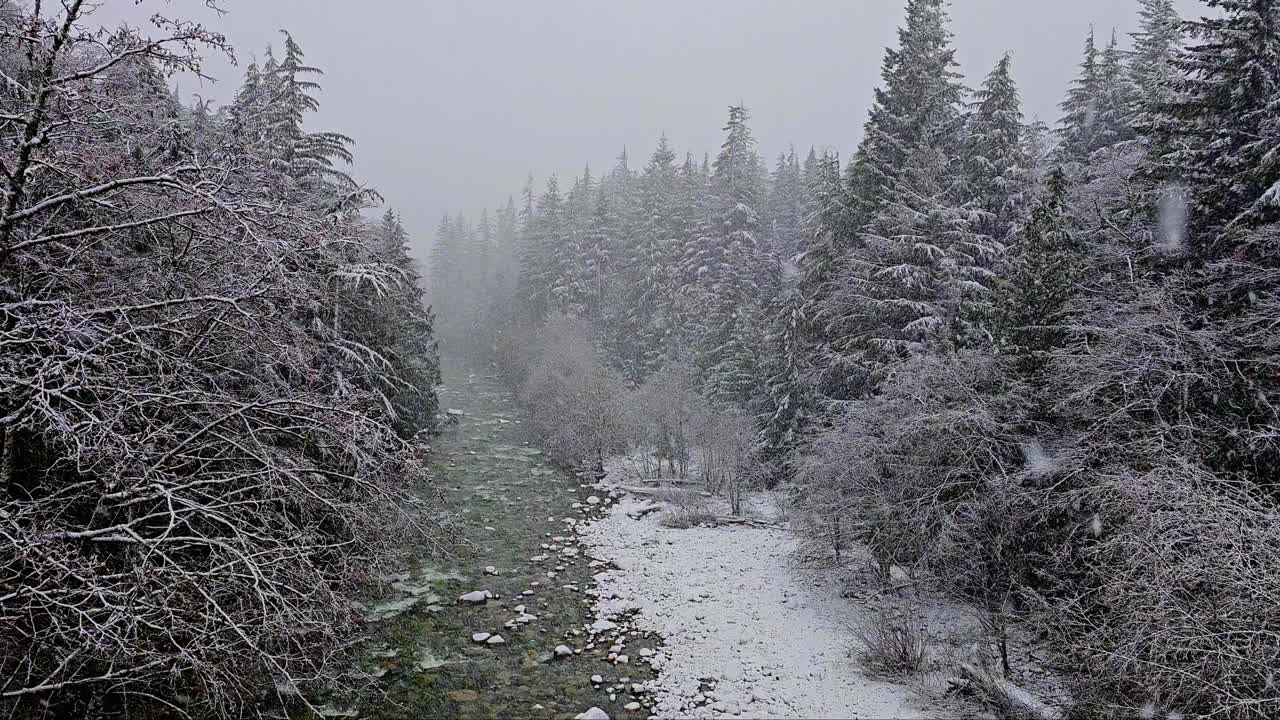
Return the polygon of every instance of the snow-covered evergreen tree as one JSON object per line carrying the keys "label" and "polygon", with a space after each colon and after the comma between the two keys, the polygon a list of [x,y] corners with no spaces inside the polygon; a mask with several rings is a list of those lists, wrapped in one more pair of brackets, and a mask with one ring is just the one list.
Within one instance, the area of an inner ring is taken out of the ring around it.
{"label": "snow-covered evergreen tree", "polygon": [[997,303],[999,345],[1007,352],[1017,354],[1029,363],[1038,364],[1046,352],[1060,345],[1065,336],[1064,321],[1068,301],[1076,291],[1077,251],[1072,240],[1066,213],[1067,177],[1060,168],[1050,174],[1046,186],[1035,202],[1029,218],[1017,234],[1004,265]]}
{"label": "snow-covered evergreen tree", "polygon": [[1096,131],[1094,135],[1095,149],[1105,148],[1132,141],[1137,137],[1134,128],[1133,106],[1137,95],[1124,51],[1119,48],[1117,35],[1114,29],[1111,37],[1099,60],[1099,93],[1097,110],[1095,118]]}
{"label": "snow-covered evergreen tree", "polygon": [[680,284],[679,269],[685,229],[679,208],[680,192],[675,156],[667,139],[663,136],[639,179],[639,189],[632,235],[627,250],[624,277],[625,287],[621,320],[626,329],[629,346],[620,359],[622,372],[632,380],[639,381],[660,367],[667,355],[676,323],[676,303]]}
{"label": "snow-covered evergreen tree", "polygon": [[1129,73],[1133,88],[1133,123],[1136,128],[1143,128],[1150,124],[1152,117],[1173,102],[1180,78],[1176,63],[1183,44],[1183,33],[1181,20],[1172,0],[1140,0],[1140,30],[1131,34],[1132,46],[1128,61]]}
{"label": "snow-covered evergreen tree", "polygon": [[811,370],[811,350],[807,336],[809,324],[804,314],[807,303],[798,285],[792,284],[765,308],[769,323],[764,339],[764,349],[758,369],[763,379],[763,390],[754,404],[760,429],[758,442],[761,459],[769,465],[777,480],[787,475],[786,464],[791,454],[801,445],[804,430],[810,425],[816,406]]}
{"label": "snow-covered evergreen tree", "polygon": [[756,330],[752,325],[760,298],[761,285],[775,283],[777,274],[777,263],[760,241],[759,206],[763,198],[764,178],[754,139],[746,122],[748,116],[745,107],[732,106],[725,129],[726,138],[716,159],[710,185],[711,223],[687,245],[684,262],[687,274],[695,278],[698,286],[697,304],[702,326],[699,360],[707,375],[709,398],[726,403],[746,403],[759,381],[754,373]]}
{"label": "snow-covered evergreen tree", "polygon": [[803,220],[804,191],[801,166],[793,147],[789,152],[779,155],[775,168],[771,176],[765,208],[765,224],[771,251],[782,263],[791,263],[800,250],[800,237]]}
{"label": "snow-covered evergreen tree", "polygon": [[1072,83],[1063,102],[1059,106],[1064,115],[1060,118],[1058,134],[1061,142],[1055,154],[1061,163],[1083,163],[1097,146],[1098,111],[1101,100],[1102,86],[1095,30],[1091,27],[1085,41],[1083,56],[1077,77]]}
{"label": "snow-covered evergreen tree", "polygon": [[874,383],[878,371],[910,356],[929,350],[971,345],[985,336],[983,307],[992,277],[989,267],[998,254],[998,246],[969,227],[969,209],[956,206],[949,158],[942,146],[925,141],[909,155],[891,193],[862,235],[863,249],[848,254],[831,293],[819,312],[831,327],[832,351],[844,357],[841,366],[867,368]]}
{"label": "snow-covered evergreen tree", "polygon": [[[881,70],[882,86],[875,90],[875,101],[864,129],[864,135],[848,171],[848,204],[851,212],[849,232],[856,236],[891,190],[908,157],[928,134],[931,142],[941,143],[951,154],[955,149],[963,91],[951,41],[945,0],[907,0],[905,27],[898,29],[899,46],[886,50]],[[856,238],[852,236],[845,239],[856,245]]]}
{"label": "snow-covered evergreen tree", "polygon": [[1013,224],[1021,215],[1024,195],[1029,189],[1031,164],[1026,148],[1025,129],[1019,96],[1010,71],[1011,57],[1007,53],[998,62],[975,95],[969,116],[963,152],[964,174],[961,198],[972,201],[979,213],[974,223],[976,231],[987,235],[998,243],[1003,243]]}
{"label": "snow-covered evergreen tree", "polygon": [[1160,159],[1167,175],[1187,185],[1191,193],[1191,238],[1196,254],[1211,259],[1229,255],[1235,243],[1223,229],[1236,223],[1257,224],[1277,217],[1280,195],[1274,188],[1280,177],[1276,115],[1280,84],[1280,3],[1276,0],[1206,0],[1206,5],[1219,11],[1217,15],[1186,22],[1183,27],[1191,44],[1183,50],[1176,65],[1182,74],[1173,102],[1157,122],[1157,144],[1169,153]]}
{"label": "snow-covered evergreen tree", "polygon": [[586,304],[592,279],[588,259],[596,207],[597,194],[595,181],[588,166],[581,177],[576,179],[564,203],[560,234],[551,250],[553,257],[548,270],[549,299],[553,310],[587,318]]}
{"label": "snow-covered evergreen tree", "polygon": [[559,251],[565,237],[565,213],[557,176],[553,175],[547,182],[543,193],[539,198],[531,218],[527,221],[525,242],[520,254],[521,292],[530,316],[539,319],[544,318],[552,306],[551,290],[556,279],[564,275],[558,263],[565,257]]}

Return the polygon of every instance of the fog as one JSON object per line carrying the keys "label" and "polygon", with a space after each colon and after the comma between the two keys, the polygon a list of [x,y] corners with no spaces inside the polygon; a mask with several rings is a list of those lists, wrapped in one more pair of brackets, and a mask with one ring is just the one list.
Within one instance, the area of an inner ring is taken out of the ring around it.
{"label": "fog", "polygon": [[[846,157],[859,139],[886,45],[895,44],[904,4],[901,0],[649,0],[642,2],[487,0],[366,0],[357,4],[330,0],[225,0],[222,18],[186,2],[143,1],[136,9],[131,3],[105,3],[98,15],[109,23],[124,17],[136,22],[157,11],[199,18],[228,35],[241,64],[238,68],[221,58],[210,58],[206,68],[217,84],[178,79],[182,93],[225,101],[233,95],[245,64],[269,44],[279,45],[279,29],[287,27],[306,51],[308,61],[324,70],[322,104],[312,126],[344,132],[356,139],[357,176],[369,178],[403,216],[421,256],[441,214],[460,211],[472,216],[506,198],[494,192],[517,194],[530,171],[538,178],[581,172],[581,166],[565,167],[566,157],[607,169],[624,147],[640,167],[663,132],[679,151],[714,152],[721,140],[726,106],[741,102],[752,110],[752,126],[766,161],[789,146],[833,146]],[[1101,46],[1114,26],[1124,42],[1136,23],[1136,3],[1112,0],[963,0],[951,6],[957,58],[972,87],[1005,51],[1010,52],[1028,116],[1054,122],[1063,89],[1074,75],[1089,24],[1096,26]],[[1178,0],[1179,11],[1191,16],[1203,7],[1195,0]]]}

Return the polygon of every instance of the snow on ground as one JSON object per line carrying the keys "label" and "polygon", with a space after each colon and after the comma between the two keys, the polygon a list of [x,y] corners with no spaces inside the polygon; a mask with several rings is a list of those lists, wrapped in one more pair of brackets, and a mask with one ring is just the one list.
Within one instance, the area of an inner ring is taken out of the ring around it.
{"label": "snow on ground", "polygon": [[648,684],[658,717],[930,718],[925,700],[907,687],[868,677],[851,656],[851,642],[845,628],[859,610],[833,586],[795,574],[789,564],[796,542],[785,530],[775,527],[726,526],[667,529],[659,525],[659,511],[633,518],[652,501],[627,494],[602,518],[581,531],[580,538],[592,556],[608,560],[618,568],[597,574],[597,611],[602,618],[617,618],[635,609],[634,628],[661,636],[666,642],[654,655],[628,648],[633,660],[650,661],[660,670],[658,679]]}

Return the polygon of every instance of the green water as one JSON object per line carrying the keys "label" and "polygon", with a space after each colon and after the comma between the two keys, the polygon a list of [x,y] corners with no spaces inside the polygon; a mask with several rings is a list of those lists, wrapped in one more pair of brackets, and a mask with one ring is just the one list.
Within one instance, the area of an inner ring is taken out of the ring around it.
{"label": "green water", "polygon": [[[417,567],[398,579],[397,594],[375,605],[369,612],[392,616],[375,623],[376,635],[366,669],[376,674],[386,699],[359,708],[360,716],[382,720],[436,718],[570,718],[592,706],[600,706],[614,719],[647,718],[648,710],[625,711],[623,705],[639,698],[622,691],[610,702],[608,688],[626,677],[628,686],[654,677],[649,667],[607,663],[607,641],[587,650],[584,626],[592,621],[588,596],[562,587],[591,588],[591,576],[602,568],[588,568],[588,557],[566,558],[551,546],[572,545],[572,530],[562,519],[583,516],[569,506],[588,496],[575,477],[549,466],[540,452],[526,442],[512,396],[496,380],[463,371],[447,376],[440,407],[464,410],[461,422],[436,441],[433,478],[444,489],[447,506],[459,514],[461,544],[450,557],[419,557]],[[482,605],[459,605],[456,598],[473,590],[488,590],[498,597]],[[510,630],[503,625],[517,617],[516,604],[537,618]],[[492,645],[473,642],[473,632],[500,634],[506,644]],[[561,643],[584,652],[569,659],[551,658],[553,649]],[[629,636],[628,651],[655,646],[652,640]],[[589,678],[598,673],[606,682],[595,688]],[[485,566],[497,567],[498,576],[486,574]],[[551,556],[545,562],[530,561],[539,555]]]}

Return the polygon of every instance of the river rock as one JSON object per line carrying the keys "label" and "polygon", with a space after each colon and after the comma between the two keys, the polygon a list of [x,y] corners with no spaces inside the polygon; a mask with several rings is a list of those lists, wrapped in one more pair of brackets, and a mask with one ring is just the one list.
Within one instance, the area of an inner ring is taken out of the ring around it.
{"label": "river rock", "polygon": [[554,648],[554,652],[557,657],[565,657],[573,655],[573,650],[569,646],[565,645],[559,645]]}
{"label": "river rock", "polygon": [[601,501],[599,497],[593,495],[587,498],[587,503],[590,505],[598,505]]}
{"label": "river rock", "polygon": [[602,618],[595,621],[590,627],[592,631],[597,633],[609,631],[617,628],[617,624],[611,621]]}
{"label": "river rock", "polygon": [[610,720],[609,715],[603,710],[597,707],[591,707],[586,711],[575,716],[575,720]]}
{"label": "river rock", "polygon": [[472,634],[472,638],[473,642],[481,643],[488,640],[493,636],[487,632],[478,632]]}
{"label": "river rock", "polygon": [[590,677],[593,684],[603,684],[603,677],[597,674]]}
{"label": "river rock", "polygon": [[630,711],[638,711],[641,707],[640,703],[634,701],[624,705],[624,709]]}
{"label": "river rock", "polygon": [[483,604],[492,597],[492,593],[486,590],[482,591],[478,590],[465,593],[459,597],[459,602],[469,604]]}
{"label": "river rock", "polygon": [[490,637],[484,642],[490,645],[496,645],[503,644],[507,641],[500,635],[494,635]]}

